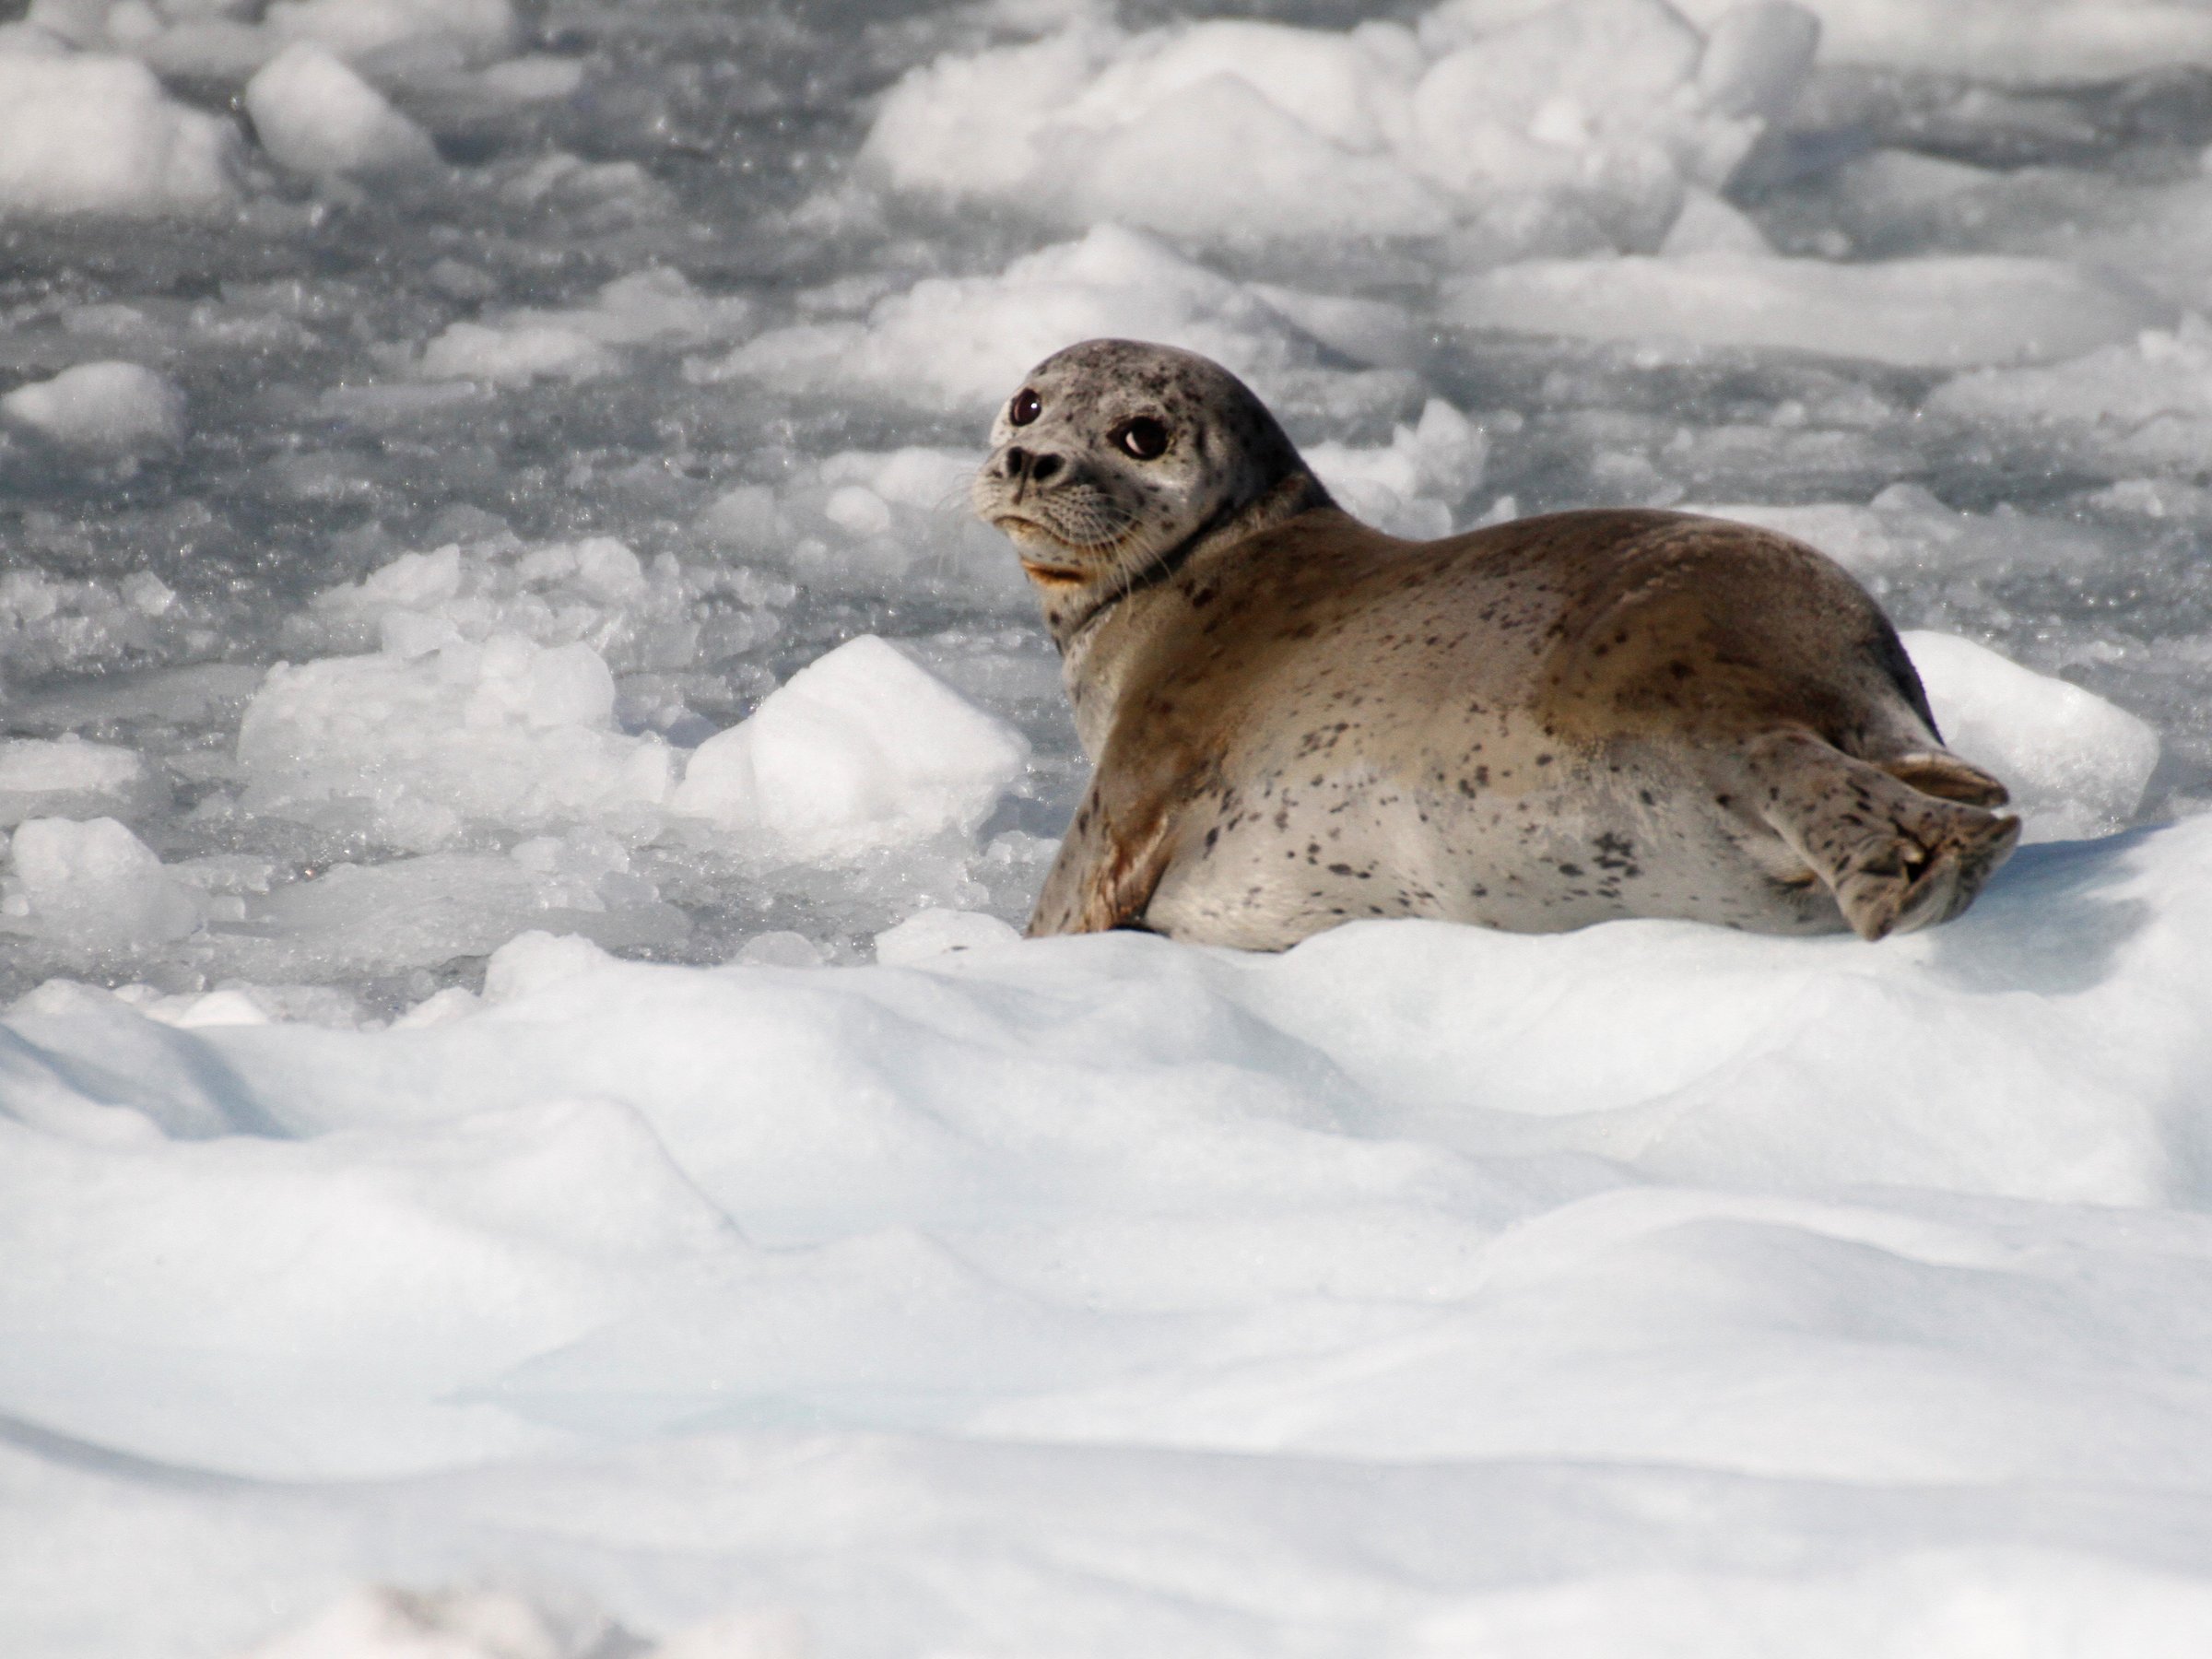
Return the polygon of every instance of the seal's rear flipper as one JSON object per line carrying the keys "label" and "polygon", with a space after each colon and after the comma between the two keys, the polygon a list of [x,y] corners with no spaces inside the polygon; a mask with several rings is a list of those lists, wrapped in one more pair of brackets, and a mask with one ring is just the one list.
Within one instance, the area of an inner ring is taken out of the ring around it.
{"label": "seal's rear flipper", "polygon": [[2011,799],[2006,786],[1995,777],[1945,749],[1917,750],[1879,759],[1877,763],[1889,774],[1923,793],[1947,800],[1984,807],[2003,806]]}
{"label": "seal's rear flipper", "polygon": [[[1965,910],[2017,842],[2022,827],[2018,818],[1940,795],[1895,774],[1913,775],[1902,762],[1888,770],[1856,760],[1806,731],[1768,734],[1748,745],[1758,813],[1830,888],[1846,922],[1864,938],[1873,940],[1947,921]],[[1929,782],[1983,794],[1983,783],[2004,792],[1996,781],[1944,753],[1942,771],[1930,770]]]}

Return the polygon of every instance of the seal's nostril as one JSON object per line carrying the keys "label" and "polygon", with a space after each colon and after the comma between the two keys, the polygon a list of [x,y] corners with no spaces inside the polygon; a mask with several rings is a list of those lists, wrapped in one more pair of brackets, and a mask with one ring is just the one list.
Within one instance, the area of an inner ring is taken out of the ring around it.
{"label": "seal's nostril", "polygon": [[1042,482],[1055,474],[1063,465],[1061,457],[1048,453],[1037,457],[1032,465],[1030,476],[1034,481]]}
{"label": "seal's nostril", "polygon": [[1017,445],[1006,451],[1004,465],[1005,475],[1009,478],[1020,477],[1030,459],[1028,452]]}

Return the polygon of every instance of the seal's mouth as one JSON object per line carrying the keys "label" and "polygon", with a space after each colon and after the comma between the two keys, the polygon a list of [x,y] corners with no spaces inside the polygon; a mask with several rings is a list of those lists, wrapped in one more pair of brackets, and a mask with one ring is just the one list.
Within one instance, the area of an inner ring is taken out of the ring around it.
{"label": "seal's mouth", "polygon": [[1024,559],[1019,561],[1025,573],[1031,581],[1047,587],[1065,587],[1079,585],[1088,580],[1087,573],[1078,569],[1063,565],[1047,564]]}

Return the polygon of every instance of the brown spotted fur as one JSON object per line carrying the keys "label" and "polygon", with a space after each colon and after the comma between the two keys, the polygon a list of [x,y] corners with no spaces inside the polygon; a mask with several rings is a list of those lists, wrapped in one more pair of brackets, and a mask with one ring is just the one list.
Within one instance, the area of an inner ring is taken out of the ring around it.
{"label": "brown spotted fur", "polygon": [[[1792,539],[1735,523],[1654,511],[1547,514],[1429,543],[1403,542],[1359,524],[1334,507],[1256,398],[1215,364],[1160,347],[1096,341],[1050,360],[1030,376],[1049,416],[1017,432],[1002,414],[977,507],[1016,531],[1043,594],[1094,775],[1030,924],[1033,935],[1138,925],[1197,941],[1273,949],[1355,917],[1423,915],[1540,932],[1626,916],[1679,916],[1787,934],[1853,927],[1868,939],[1943,921],[1963,910],[2018,839],[2001,782],[1942,747],[1916,675],[1875,603],[1834,563]],[[1056,539],[1036,503],[1053,485],[1134,504],[1136,532],[1095,548]],[[1161,413],[1186,446],[1180,471],[1119,456],[1100,438],[1133,407]],[[1005,455],[1059,456],[1043,489],[1006,476]]]}

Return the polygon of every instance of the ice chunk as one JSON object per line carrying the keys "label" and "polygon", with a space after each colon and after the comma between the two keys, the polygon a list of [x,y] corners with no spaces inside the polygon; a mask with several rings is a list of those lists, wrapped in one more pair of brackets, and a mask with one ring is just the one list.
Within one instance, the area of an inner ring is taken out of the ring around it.
{"label": "ice chunk", "polygon": [[441,41],[455,45],[477,60],[503,56],[512,49],[516,32],[515,14],[508,0],[278,0],[267,9],[267,27],[279,37],[316,42],[347,59],[357,59],[395,47],[425,41]]}
{"label": "ice chunk", "polygon": [[547,648],[515,634],[495,633],[480,644],[463,640],[415,656],[389,653],[275,666],[244,714],[237,745],[248,810],[310,821],[362,822],[393,845],[418,851],[452,844],[472,821],[527,831],[591,821],[641,835],[669,794],[671,753],[658,735],[625,736],[613,726],[614,682],[603,658],[582,641]]}
{"label": "ice chunk", "polygon": [[85,741],[72,735],[59,740],[22,739],[0,740],[0,828],[34,817],[76,818],[126,812],[154,804],[159,792],[142,758],[133,749]]}
{"label": "ice chunk", "polygon": [[164,870],[158,856],[124,826],[109,817],[82,821],[35,818],[17,826],[9,847],[10,859],[33,932],[58,944],[91,952],[136,947],[182,937],[198,926],[199,911],[191,894]]}
{"label": "ice chunk", "polygon": [[[2212,60],[2212,18],[2192,0],[1950,0],[1933,7],[1912,0],[1803,0],[1803,7],[1820,20],[1822,53],[1830,62],[1936,72],[2002,81],[2079,84]],[[1677,0],[1682,11],[1702,26],[1713,26],[1739,6],[1737,0]]]}
{"label": "ice chunk", "polygon": [[1697,89],[1707,107],[1721,115],[1775,119],[1786,115],[1812,66],[1822,28],[1818,15],[1792,0],[1751,0],[1747,4],[1735,4],[1714,19],[1705,40],[1696,74]]}
{"label": "ice chunk", "polygon": [[1024,371],[1049,354],[1086,337],[1114,336],[1152,340],[1199,351],[1249,380],[1277,406],[1402,402],[1409,377],[1385,371],[1341,371],[1321,368],[1315,340],[1252,285],[1241,284],[1185,258],[1151,235],[1103,225],[1077,241],[1053,245],[1012,262],[999,276],[925,279],[875,302],[865,319],[801,324],[763,333],[721,359],[686,365],[694,380],[752,379],[796,391],[865,396],[935,412],[950,403],[977,415],[1006,395]]}
{"label": "ice chunk", "polygon": [[0,415],[65,446],[101,455],[130,455],[175,447],[185,436],[185,403],[182,392],[159,373],[130,361],[104,361],[76,365],[46,381],[22,385],[0,399]]}
{"label": "ice chunk", "polygon": [[371,865],[344,864],[249,901],[237,932],[215,931],[204,944],[232,971],[265,979],[383,973],[488,955],[527,931],[549,930],[616,947],[678,943],[688,930],[683,913],[659,900],[652,887],[627,874],[617,883],[537,870],[511,857],[482,853],[434,853]]}
{"label": "ice chunk", "polygon": [[2045,361],[2073,356],[2167,321],[2163,303],[2131,284],[2059,261],[1994,255],[1939,256],[1854,265],[1719,253],[1661,260],[1634,256],[1607,261],[1538,261],[1503,267],[1447,285],[1444,314],[1471,326],[1600,339],[1686,341],[1694,345],[1783,348],[1909,366],[1933,367]]}
{"label": "ice chunk", "polygon": [[2160,740],[2150,724],[2078,686],[2031,671],[1973,641],[1931,631],[1908,631],[1903,637],[1947,744],[1957,751],[1996,773],[2013,791],[2013,806],[2024,819],[2026,841],[2070,840],[2111,833],[2132,823],[2160,753]]}
{"label": "ice chunk", "polygon": [[2198,471],[2212,441],[2212,324],[2193,314],[2172,330],[2147,330],[2127,343],[2112,344],[2046,368],[1989,369],[1960,376],[1934,390],[1925,404],[1930,412],[1973,422],[2000,421],[2088,443],[2119,466]]}
{"label": "ice chunk", "polygon": [[[1665,226],[1685,180],[1715,187],[1725,180],[1770,119],[1786,110],[1810,62],[1813,29],[1804,11],[1782,4],[1751,8],[1708,42],[1663,0],[1562,0],[1551,6],[1445,6],[1424,18],[1418,40],[1400,26],[1371,24],[1343,33],[1226,18],[1128,33],[1090,22],[1031,43],[944,58],[910,75],[887,97],[863,151],[864,167],[896,189],[986,201],[1053,223],[1116,221],[1202,240],[1431,235],[1546,192],[1578,199],[1622,245],[1650,245]],[[987,133],[971,121],[979,106],[994,112]]]}
{"label": "ice chunk", "polygon": [[521,635],[541,645],[588,643],[618,672],[692,667],[706,644],[714,657],[753,648],[775,637],[780,626],[775,610],[794,597],[790,583],[741,567],[687,566],[665,553],[647,565],[618,539],[602,536],[570,542],[525,543],[496,539],[400,555],[359,582],[318,593],[288,637],[313,650],[358,651],[379,644],[400,656],[418,656],[456,641],[483,641],[499,633]]}
{"label": "ice chunk", "polygon": [[1006,923],[983,912],[925,909],[875,936],[876,959],[884,966],[905,966],[929,960],[950,952],[994,947],[1017,941],[1021,935]]}
{"label": "ice chunk", "polygon": [[1681,206],[1658,252],[1669,257],[1711,253],[1758,256],[1770,255],[1773,251],[1762,231],[1748,217],[1709,191],[1694,187],[1685,190]]}
{"label": "ice chunk", "polygon": [[[1066,224],[1106,219],[1202,237],[1435,233],[1449,220],[1434,191],[1383,150],[1387,105],[1405,99],[1406,67],[1363,39],[1234,19],[1128,36],[1095,27],[969,58],[947,57],[906,77],[884,102],[861,159],[899,189],[994,197],[1032,216]],[[971,114],[979,106],[995,112],[988,137],[980,137]],[[1208,165],[1193,168],[1186,158],[1204,154]]]}
{"label": "ice chunk", "polygon": [[534,930],[516,935],[493,953],[487,964],[483,1000],[488,1005],[497,1005],[604,967],[613,959],[590,939]]}
{"label": "ice chunk", "polygon": [[1883,490],[1867,504],[1825,502],[1794,506],[1742,503],[1687,508],[1754,524],[1805,541],[1880,591],[1888,585],[1918,578],[1983,581],[2043,571],[2076,578],[2115,552],[2111,540],[2075,522],[2002,510],[1990,515],[1955,512],[1923,488],[1899,484]]}
{"label": "ice chunk", "polygon": [[285,49],[256,74],[244,89],[244,103],[264,148],[281,166],[308,174],[367,174],[422,169],[435,164],[438,155],[428,135],[340,60],[320,46],[300,41]]}
{"label": "ice chunk", "polygon": [[1303,453],[1320,479],[1347,512],[1393,534],[1430,540],[1450,532],[1456,510],[1481,483],[1488,446],[1486,435],[1455,408],[1440,399],[1430,399],[1417,426],[1398,425],[1389,446],[1365,450],[1330,441],[1307,445]]}
{"label": "ice chunk", "polygon": [[785,861],[836,861],[874,848],[925,840],[948,830],[971,836],[1023,768],[1029,745],[1017,731],[976,708],[877,637],[862,635],[807,665],[767,699],[749,720],[704,742],[692,755],[671,805],[679,813],[709,818],[736,835],[759,858]]}
{"label": "ice chunk", "polygon": [[794,387],[865,387],[877,395],[910,402],[956,401],[971,408],[993,406],[1030,366],[1065,345],[1097,335],[1147,339],[1200,351],[1242,375],[1289,364],[1297,355],[1295,329],[1243,287],[1182,257],[1153,237],[1107,225],[1015,261],[996,277],[929,278],[876,303],[865,322],[802,324],[760,335],[704,372],[712,377],[758,378]]}
{"label": "ice chunk", "polygon": [[542,377],[582,382],[615,371],[619,359],[589,335],[570,326],[524,324],[507,328],[457,321],[426,345],[417,371],[427,379],[475,379],[496,383],[525,383]]}
{"label": "ice chunk", "polygon": [[236,138],[229,124],[171,100],[147,67],[132,59],[98,55],[52,57],[0,53],[0,209],[19,214],[202,215],[233,201]]}

